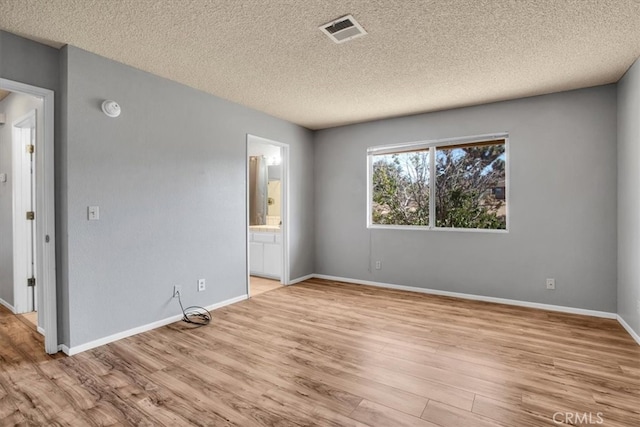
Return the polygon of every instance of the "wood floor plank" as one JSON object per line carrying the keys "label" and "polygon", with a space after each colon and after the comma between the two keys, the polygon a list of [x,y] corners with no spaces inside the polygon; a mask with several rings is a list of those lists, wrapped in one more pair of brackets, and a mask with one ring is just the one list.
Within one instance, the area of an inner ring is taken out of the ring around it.
{"label": "wood floor plank", "polygon": [[264,394],[259,402],[261,406],[268,407],[279,413],[286,411],[290,413],[290,418],[298,420],[304,425],[314,425],[340,427],[366,427],[366,425],[334,411],[331,405],[326,405],[318,401],[307,395],[279,388],[276,388]]}
{"label": "wood floor plank", "polygon": [[[325,367],[325,371],[338,368],[335,372],[338,376],[341,369],[344,372],[351,372],[362,378],[366,378],[375,382],[415,395],[424,397],[426,399],[437,399],[441,401],[463,409],[470,410],[473,402],[473,393],[448,385],[427,380],[414,376],[383,368],[377,367],[374,369],[369,369],[356,366],[343,361],[333,361],[334,365]],[[308,360],[310,356],[298,351],[292,353]]]}
{"label": "wood floor plank", "polygon": [[0,371],[0,420],[10,419],[14,418],[17,419],[24,419],[20,413],[16,404],[9,394],[5,389],[4,386],[8,381],[6,378],[1,378],[4,374]]}
{"label": "wood floor plank", "polygon": [[[250,427],[260,425],[254,420],[244,415],[231,406],[225,404],[223,400],[218,398],[218,393],[217,389],[212,391],[209,387],[208,382],[203,386],[197,386],[187,377],[182,377],[179,373],[160,371],[152,374],[153,379],[159,384],[171,389],[174,393],[179,404],[178,411],[196,412],[202,420],[214,424],[244,426]],[[224,388],[224,384],[220,386]]]}
{"label": "wood floor plank", "polygon": [[13,399],[20,412],[24,414],[26,418],[38,422],[54,418],[56,414],[65,410],[71,407],[71,403],[58,393],[56,388],[36,367],[32,366],[28,369],[16,370],[8,372],[4,377],[5,383],[5,389],[10,397]]}
{"label": "wood floor plank", "polygon": [[[217,343],[232,347],[238,348],[247,355],[259,353],[263,358],[276,365],[277,369],[284,371],[293,370],[307,378],[320,382],[337,389],[341,389],[354,395],[360,395],[374,401],[381,401],[391,406],[419,416],[426,403],[427,399],[368,379],[364,376],[359,376],[326,364],[333,360],[332,353],[324,351],[320,352],[314,351],[302,344],[293,348],[288,345],[282,346],[276,341],[262,342],[258,348],[252,343],[243,342],[240,336],[231,334],[227,335],[216,334],[216,329],[208,329],[200,329],[194,333],[204,337],[215,338]],[[306,353],[294,351],[303,348]],[[220,322],[217,322],[216,327],[220,331]],[[345,353],[341,353],[340,358],[345,359]],[[304,392],[309,394],[309,389]]]}
{"label": "wood floor plank", "polygon": [[368,426],[551,426],[555,413],[602,413],[603,426],[628,427],[640,425],[640,348],[615,320],[546,311],[313,279],[293,286],[277,288],[213,312],[212,324],[198,328],[179,322],[69,357],[45,355],[41,335],[0,306],[0,425],[121,426],[297,426],[302,425],[363,427]]}
{"label": "wood floor plank", "polygon": [[44,363],[40,365],[41,372],[49,378],[56,386],[58,393],[62,394],[75,410],[87,410],[95,406],[98,399],[98,396],[85,387],[82,387],[80,383],[70,376],[61,368],[60,364],[54,363]]}
{"label": "wood floor plank", "polygon": [[256,276],[250,276],[250,296],[252,297],[280,288],[282,285],[279,280],[274,280]]}
{"label": "wood floor plank", "polygon": [[513,387],[495,380],[495,377],[490,380],[480,379],[448,369],[444,369],[403,359],[392,357],[385,354],[374,354],[369,359],[369,363],[389,369],[391,369],[424,379],[434,381],[441,384],[446,384],[465,391],[475,394],[479,393],[490,397],[494,397],[507,402],[518,402],[521,398],[521,393]]}
{"label": "wood floor plank", "polygon": [[441,427],[436,424],[420,418],[411,416],[399,411],[369,401],[363,400],[359,406],[354,410],[350,416],[354,419],[373,426],[415,427]]}
{"label": "wood floor plank", "polygon": [[[115,418],[111,418],[106,414],[102,413],[94,418],[89,416],[88,411],[78,411],[74,409],[68,409],[61,412],[56,415],[55,419],[50,421],[50,425],[56,425],[68,427],[102,426],[114,426],[119,424],[119,420]],[[95,419],[101,420],[98,423],[92,420]]]}
{"label": "wood floor plank", "polygon": [[525,393],[523,396],[522,408],[527,412],[544,416],[550,413],[553,420],[553,414],[559,413],[584,414],[591,414],[591,419],[598,419],[599,416],[606,421],[605,425],[613,427],[632,426],[640,425],[640,415],[626,411],[620,412],[615,408],[598,404],[574,399],[559,400],[551,396],[543,394],[533,394]]}
{"label": "wood floor plank", "polygon": [[463,426],[486,427],[495,427],[501,425],[496,422],[484,417],[469,411],[462,410],[458,408],[435,401],[429,401],[421,417],[423,419],[443,427],[456,427]]}
{"label": "wood floor plank", "polygon": [[[300,394],[310,396],[320,402],[327,401],[334,409],[349,414],[363,398],[352,394],[340,388],[333,387],[325,382],[317,380],[306,375],[306,371],[292,373],[289,366],[284,363],[285,358],[277,359],[266,357],[264,350],[259,356],[250,351],[239,350],[236,345],[225,345],[218,341],[216,348],[218,354],[227,356],[227,360],[220,358],[215,361],[208,359],[206,355],[200,355],[199,359],[209,363],[225,364],[227,366],[240,362],[243,366],[261,366],[261,370],[253,370],[249,369],[253,378],[262,378],[277,387],[282,387],[285,383],[287,388]],[[197,341],[205,354],[212,353],[206,351],[209,347],[207,340]]]}
{"label": "wood floor plank", "polygon": [[305,375],[318,381],[322,381],[337,388],[341,388],[355,395],[361,396],[368,400],[382,404],[414,416],[420,416],[428,400],[426,397],[408,392],[396,387],[390,386],[357,374],[337,369],[324,365],[313,355],[290,354],[290,358],[296,362],[296,366],[306,366],[312,369],[304,373]]}
{"label": "wood floor plank", "polygon": [[516,405],[485,397],[480,395],[476,395],[473,407],[472,412],[490,419],[500,424],[508,427],[512,426],[533,427],[546,427],[554,425],[552,417],[556,410],[551,413],[544,416],[527,412],[521,405]]}

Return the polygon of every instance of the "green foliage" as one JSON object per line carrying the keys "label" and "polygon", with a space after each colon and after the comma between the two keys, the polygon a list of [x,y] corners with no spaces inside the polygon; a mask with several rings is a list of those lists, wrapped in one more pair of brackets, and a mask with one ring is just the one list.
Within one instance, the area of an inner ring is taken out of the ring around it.
{"label": "green foliage", "polygon": [[429,225],[429,219],[428,157],[427,153],[412,153],[411,156],[394,154],[374,162],[373,183],[373,222],[377,224],[408,225]]}
{"label": "green foliage", "polygon": [[[506,228],[506,218],[502,210],[504,203],[493,195],[493,189],[504,185],[505,172],[504,145],[498,145],[444,148],[436,149],[436,215],[435,222],[437,227],[500,229]],[[429,225],[429,152],[423,151],[376,156],[373,167],[373,223],[378,224],[405,225]]]}

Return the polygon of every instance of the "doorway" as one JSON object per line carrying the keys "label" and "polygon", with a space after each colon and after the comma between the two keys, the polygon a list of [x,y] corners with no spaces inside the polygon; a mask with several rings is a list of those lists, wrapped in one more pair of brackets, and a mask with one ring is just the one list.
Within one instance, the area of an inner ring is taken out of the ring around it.
{"label": "doorway", "polygon": [[247,140],[247,226],[247,293],[250,297],[276,289],[287,284],[289,279],[288,222],[288,213],[289,195],[288,188],[289,158],[289,148],[287,144],[248,135]]}
{"label": "doorway", "polygon": [[8,80],[0,79],[0,188],[0,226],[9,238],[3,240],[0,250],[0,270],[8,273],[0,275],[0,303],[22,318],[36,323],[35,327],[44,337],[45,351],[51,355],[58,351],[55,264],[54,167],[53,151],[54,145],[54,91]]}

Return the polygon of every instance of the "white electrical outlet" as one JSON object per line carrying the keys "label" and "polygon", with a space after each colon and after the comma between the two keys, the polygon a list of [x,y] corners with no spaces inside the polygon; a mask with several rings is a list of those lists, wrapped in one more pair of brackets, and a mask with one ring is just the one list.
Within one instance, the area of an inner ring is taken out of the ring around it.
{"label": "white electrical outlet", "polygon": [[180,285],[174,285],[173,290],[173,298],[178,298],[178,295],[182,295],[182,289]]}
{"label": "white electrical outlet", "polygon": [[375,262],[375,268],[376,270],[380,270],[381,268],[381,260],[380,262],[379,260]]}
{"label": "white electrical outlet", "polygon": [[205,279],[199,279],[198,282],[198,292],[201,292],[206,290],[206,284]]}
{"label": "white electrical outlet", "polygon": [[555,290],[555,279],[553,278],[547,278],[546,281],[546,289],[551,290]]}

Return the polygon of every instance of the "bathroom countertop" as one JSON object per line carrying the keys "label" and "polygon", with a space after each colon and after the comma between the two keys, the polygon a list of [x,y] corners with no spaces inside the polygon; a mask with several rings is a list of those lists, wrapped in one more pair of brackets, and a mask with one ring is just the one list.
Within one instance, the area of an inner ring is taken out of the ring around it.
{"label": "bathroom countertop", "polygon": [[250,226],[249,229],[252,232],[278,232],[282,231],[279,225],[258,225],[254,226]]}

